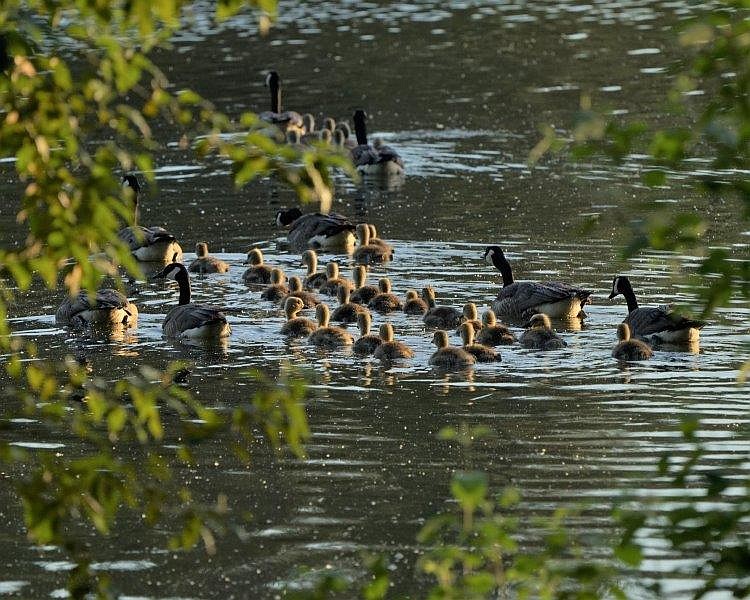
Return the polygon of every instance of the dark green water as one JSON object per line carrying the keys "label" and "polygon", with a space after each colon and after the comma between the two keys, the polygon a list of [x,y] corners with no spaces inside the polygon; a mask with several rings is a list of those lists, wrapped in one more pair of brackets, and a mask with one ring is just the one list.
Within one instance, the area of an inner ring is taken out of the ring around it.
{"label": "dark green water", "polygon": [[[263,40],[255,39],[250,18],[238,18],[215,30],[198,10],[190,31],[157,60],[178,87],[194,87],[230,114],[266,109],[265,69],[281,71],[288,108],[346,119],[358,105],[369,110],[373,130],[402,152],[408,167],[405,181],[389,188],[338,181],[335,209],[357,220],[373,221],[396,248],[396,261],[370,276],[390,275],[397,293],[433,284],[441,301],[458,306],[470,300],[487,306],[499,286],[499,276],[480,260],[488,242],[505,245],[519,278],[555,277],[597,290],[584,330],[563,332],[569,348],[544,356],[515,348],[503,349],[503,362],[447,377],[426,365],[432,348],[419,319],[392,316],[397,336],[415,348],[416,358],[404,367],[389,369],[345,352],[325,353],[280,339],[281,314],[242,284],[244,251],[253,243],[263,247],[267,262],[299,274],[299,257],[287,253],[272,220],[277,209],[295,202],[290,193],[265,180],[234,191],[224,164],[195,165],[168,136],[157,164],[158,188],[144,202],[142,222],[169,225],[187,249],[203,239],[232,266],[229,274],[193,279],[196,297],[228,308],[233,332],[225,352],[208,352],[162,339],[161,320],[176,297],[174,288],[143,284],[135,298],[142,314],[133,338],[108,344],[77,338],[53,324],[59,295],[37,293],[24,298],[12,316],[14,329],[37,340],[50,357],[76,351],[89,357],[95,373],[115,379],[142,363],[160,366],[182,357],[196,364],[189,386],[209,407],[229,408],[246,399],[253,387],[240,374],[249,367],[276,367],[283,359],[313,369],[314,380],[308,412],[313,433],[307,462],[260,455],[251,469],[241,469],[209,447],[199,468],[181,474],[200,498],[228,492],[235,514],[250,511],[255,516],[239,535],[233,530],[220,540],[218,555],[165,553],[165,532],[143,532],[126,520],[106,541],[90,540],[125,598],[272,598],[308,579],[297,567],[336,569],[354,578],[361,574],[360,551],[384,551],[392,558],[395,591],[416,598],[425,586],[413,569],[420,552],[414,537],[425,519],[446,507],[447,484],[454,469],[467,465],[465,456],[434,437],[443,426],[466,422],[490,426],[497,435],[475,449],[471,463],[488,471],[495,486],[518,485],[523,491],[522,517],[541,514],[562,503],[584,501],[589,507],[573,526],[589,539],[591,556],[605,555],[608,503],[622,497],[675,501],[677,492],[651,475],[662,452],[688,453],[675,427],[684,414],[700,416],[710,464],[723,465],[750,447],[746,427],[750,394],[734,382],[747,350],[748,307],[737,303],[703,331],[697,352],[660,352],[647,364],[621,369],[609,355],[626,306],[606,301],[614,274],[629,274],[643,303],[690,302],[694,294],[677,279],[696,266],[698,257],[652,253],[623,264],[618,257],[635,212],[665,204],[703,210],[711,222],[710,243],[737,252],[748,244],[748,233],[738,227],[733,206],[708,201],[684,186],[650,191],[638,182],[644,159],[632,156],[624,165],[566,163],[561,157],[548,158],[532,170],[525,163],[543,122],[569,129],[584,92],[600,107],[652,121],[660,111],[676,51],[670,28],[697,8],[682,2],[531,3],[503,4],[476,2],[389,4],[325,3],[282,5],[282,24]],[[60,550],[30,547],[18,525],[19,511],[7,485],[1,489],[0,593],[45,598],[62,587],[67,564]],[[642,578],[660,578],[677,596],[694,584],[678,575],[675,558],[655,545],[648,552]],[[11,165],[0,165],[0,231],[17,241]],[[67,440],[49,439],[38,423],[19,422],[2,436],[17,443],[56,443],[59,452],[77,451]],[[583,233],[590,217],[600,217],[601,227]],[[634,578],[632,596],[642,594]]]}

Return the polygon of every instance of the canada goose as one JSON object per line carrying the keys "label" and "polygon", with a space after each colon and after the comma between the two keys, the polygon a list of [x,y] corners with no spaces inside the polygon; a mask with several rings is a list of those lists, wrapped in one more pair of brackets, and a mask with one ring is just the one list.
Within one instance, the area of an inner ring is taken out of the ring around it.
{"label": "canada goose", "polygon": [[681,343],[697,341],[699,337],[699,330],[705,326],[706,322],[689,319],[674,312],[671,305],[652,307],[639,307],[635,294],[628,278],[624,276],[618,276],[613,279],[612,293],[608,296],[610,300],[620,294],[624,294],[628,307],[628,314],[623,322],[629,325],[629,329],[634,337],[648,340],[658,343]]}
{"label": "canada goose", "polygon": [[484,257],[486,262],[492,265],[502,273],[503,285],[492,307],[497,316],[519,319],[527,319],[537,313],[544,313],[552,318],[563,319],[583,318],[586,316],[582,309],[585,304],[590,303],[591,291],[575,287],[559,282],[526,282],[514,281],[511,267],[500,246],[490,246],[485,249]]}
{"label": "canada goose", "polygon": [[182,260],[182,250],[174,235],[163,228],[156,226],[146,227],[138,225],[139,217],[139,199],[141,188],[137,179],[133,174],[128,174],[123,177],[123,184],[131,189],[133,194],[133,201],[135,209],[133,226],[123,228],[118,233],[118,238],[128,246],[132,254],[138,261],[167,263]]}
{"label": "canada goose", "polygon": [[367,116],[364,110],[358,109],[353,116],[357,145],[351,151],[353,162],[358,171],[364,174],[377,175],[399,175],[404,173],[404,163],[400,156],[391,148],[385,145],[378,139],[374,145],[368,145],[366,125]]}
{"label": "canada goose", "polygon": [[461,323],[462,314],[454,308],[445,306],[436,306],[435,301],[435,294],[432,287],[426,286],[422,292],[422,299],[428,304],[428,309],[423,318],[423,321],[427,327],[446,329],[452,329],[457,327]]}
{"label": "canada goose", "polygon": [[392,256],[394,252],[392,246],[377,236],[377,230],[375,224],[368,224],[370,234],[370,238],[369,243],[372,244],[383,246]]}
{"label": "canada goose", "polygon": [[516,339],[513,333],[504,325],[497,323],[495,313],[491,310],[486,310],[482,316],[483,328],[477,333],[476,338],[479,343],[489,346],[508,345],[515,343]]}
{"label": "canada goose", "polygon": [[[462,323],[468,322],[472,324],[474,333],[480,331],[484,324],[478,319],[478,313],[476,305],[472,302],[468,302],[463,306],[462,313]],[[460,334],[460,330],[456,332]]]}
{"label": "canada goose", "polygon": [[343,346],[349,346],[353,344],[353,337],[342,328],[329,326],[330,311],[327,305],[323,303],[317,306],[316,311],[316,315],[318,322],[318,328],[309,336],[308,341],[315,345],[327,348],[335,348]]}
{"label": "canada goose", "polygon": [[328,279],[326,272],[318,272],[317,269],[318,260],[317,253],[313,250],[306,250],[302,255],[302,266],[307,266],[307,274],[304,280],[304,286],[308,289],[319,289]]}
{"label": "canada goose", "polygon": [[295,111],[282,111],[281,91],[280,78],[276,71],[270,71],[265,78],[265,85],[270,89],[271,103],[271,110],[260,113],[259,118],[278,127],[284,133],[291,130],[296,130],[301,134],[305,133],[303,121],[301,115]]}
{"label": "canada goose", "polygon": [[371,323],[371,317],[368,311],[357,314],[357,323],[361,336],[354,344],[354,352],[361,354],[370,355],[374,353],[377,348],[383,341],[381,337],[370,333]]}
{"label": "canada goose", "polygon": [[289,296],[284,303],[284,310],[288,321],[282,326],[281,331],[282,335],[293,337],[307,337],[317,328],[317,324],[310,319],[298,316],[298,314],[304,307],[304,303],[300,298]]}
{"label": "canada goose", "polygon": [[357,263],[364,264],[383,263],[391,260],[392,256],[392,248],[390,251],[382,246],[370,243],[370,229],[368,224],[364,223],[360,223],[356,227],[357,236],[359,243],[353,254],[353,258]]}
{"label": "canada goose", "polygon": [[287,297],[289,293],[289,289],[285,283],[286,279],[285,273],[279,268],[273,268],[271,274],[271,284],[261,292],[261,299],[267,300],[275,302]]}
{"label": "canada goose", "polygon": [[434,333],[432,342],[438,347],[436,352],[432,354],[429,360],[429,364],[435,366],[448,369],[462,369],[474,364],[476,360],[471,354],[460,348],[449,346],[447,331],[439,330]]}
{"label": "canada goose", "polygon": [[357,265],[353,270],[353,277],[355,288],[351,296],[351,302],[359,304],[368,304],[380,291],[377,287],[365,284],[367,276],[367,268],[361,265]]}
{"label": "canada goose", "polygon": [[416,290],[408,290],[406,294],[406,300],[404,304],[404,313],[411,315],[424,315],[429,309],[427,302],[420,298]]}
{"label": "canada goose", "polygon": [[201,339],[222,338],[230,335],[231,329],[224,314],[217,308],[201,304],[191,303],[191,290],[188,270],[180,263],[173,263],[168,265],[154,277],[158,279],[162,278],[175,280],[179,285],[179,298],[178,305],[172,308],[167,314],[162,325],[164,333],[169,337],[195,339]]}
{"label": "canada goose", "polygon": [[619,342],[614,348],[611,355],[618,360],[629,361],[645,360],[649,359],[654,355],[652,350],[645,342],[630,338],[630,326],[626,323],[620,323],[617,329],[617,333]]}
{"label": "canada goose", "polygon": [[[347,149],[347,150],[351,150],[357,146],[357,142],[351,139],[351,128],[347,122],[341,122],[336,125],[334,132],[334,139],[338,144],[338,139],[341,139],[340,145]],[[340,135],[337,136],[336,132],[340,132]]]}
{"label": "canada goose", "polygon": [[463,343],[463,349],[470,354],[475,357],[477,362],[495,362],[501,360],[501,356],[492,348],[482,344],[475,343],[474,339],[475,335],[475,331],[471,321],[466,321],[459,326],[459,330]]}
{"label": "canada goose", "polygon": [[337,297],[340,304],[333,312],[330,319],[335,322],[348,323],[353,323],[357,321],[358,313],[368,312],[367,308],[359,304],[355,304],[350,301],[351,290],[343,285],[338,288]]}
{"label": "canada goose", "polygon": [[282,298],[282,307],[288,297],[295,297],[301,300],[304,304],[304,308],[314,308],[321,302],[314,293],[303,290],[301,280],[298,276],[294,276],[289,279],[289,292],[287,297]]}
{"label": "canada goose", "polygon": [[243,274],[242,278],[244,283],[249,284],[269,284],[271,280],[271,274],[272,268],[264,264],[263,254],[261,250],[257,248],[251,248],[248,252],[245,264],[251,265]]}
{"label": "canada goose", "polygon": [[383,341],[374,352],[374,357],[380,360],[387,361],[413,358],[414,353],[407,345],[402,342],[394,340],[394,333],[393,326],[389,323],[381,325],[379,329],[380,336]]}
{"label": "canada goose", "polygon": [[560,349],[567,346],[566,342],[557,334],[552,330],[551,321],[548,315],[543,313],[539,313],[532,316],[529,322],[525,325],[526,329],[521,336],[520,341],[521,347],[546,351]]}
{"label": "canada goose", "polygon": [[209,273],[226,273],[229,269],[229,265],[225,262],[209,254],[207,243],[203,242],[196,243],[196,252],[197,258],[192,261],[188,268],[189,272],[206,274]]}
{"label": "canada goose", "polygon": [[387,278],[381,278],[378,285],[380,292],[369,301],[368,306],[371,310],[384,314],[403,309],[403,305],[398,297],[391,293],[391,281]]}
{"label": "canada goose", "polygon": [[342,250],[349,251],[354,245],[354,235],[355,225],[345,216],[335,213],[324,214],[320,213],[310,213],[304,214],[297,208],[278,211],[276,215],[276,223],[279,227],[288,228],[287,238],[290,248],[293,252],[302,252],[309,248],[331,250]]}
{"label": "canada goose", "polygon": [[340,272],[338,262],[332,261],[326,266],[327,280],[319,289],[320,293],[333,296],[337,295],[339,287],[346,287],[351,291],[354,286],[350,280],[340,277]]}
{"label": "canada goose", "polygon": [[102,328],[112,328],[122,326],[126,328],[136,328],[138,317],[138,308],[128,300],[126,296],[117,290],[110,288],[103,288],[98,290],[92,301],[87,291],[83,290],[73,297],[66,297],[55,314],[55,323],[77,327],[92,326]]}

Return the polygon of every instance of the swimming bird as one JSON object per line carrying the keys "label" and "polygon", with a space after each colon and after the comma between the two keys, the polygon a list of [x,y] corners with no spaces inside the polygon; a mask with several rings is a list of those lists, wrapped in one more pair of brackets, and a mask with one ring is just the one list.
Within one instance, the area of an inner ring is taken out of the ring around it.
{"label": "swimming bird", "polygon": [[394,254],[394,250],[392,246],[377,236],[377,231],[376,226],[372,224],[368,224],[370,234],[370,238],[369,242],[370,244],[382,246],[385,249],[392,259]]}
{"label": "swimming bird", "polygon": [[393,326],[389,323],[381,325],[379,329],[380,336],[383,341],[377,348],[374,353],[374,358],[379,360],[388,361],[413,358],[414,352],[407,345],[400,341],[395,340]]}
{"label": "swimming bird", "polygon": [[326,117],[323,122],[323,130],[328,130],[332,135],[336,128],[337,125],[335,119],[331,117]]}
{"label": "swimming bird", "polygon": [[135,209],[133,226],[123,228],[118,233],[118,238],[127,245],[133,255],[138,261],[147,262],[158,262],[165,263],[182,260],[182,250],[174,235],[163,228],[158,226],[145,227],[138,224],[140,214],[139,207],[140,185],[136,177],[130,173],[123,177],[123,185],[131,189],[133,194],[133,201]]}
{"label": "swimming bird", "polygon": [[446,331],[442,330],[438,330],[434,334],[432,342],[438,347],[436,352],[432,354],[429,360],[429,364],[435,366],[447,369],[462,369],[475,364],[476,360],[473,356],[461,348],[449,346],[448,335]]}
{"label": "swimming bird", "polygon": [[340,250],[349,251],[354,245],[355,240],[354,235],[355,225],[345,216],[335,213],[308,213],[304,214],[297,208],[278,211],[276,215],[276,222],[277,226],[288,229],[287,237],[290,248],[293,252],[302,252],[308,248],[328,250]]}
{"label": "swimming bird", "polygon": [[366,266],[358,265],[353,268],[353,277],[355,289],[352,293],[351,297],[351,301],[358,304],[368,304],[371,299],[381,292],[377,287],[370,285],[366,285],[367,271]]}
{"label": "swimming bird", "polygon": [[356,226],[356,231],[359,244],[354,251],[353,256],[354,261],[361,264],[383,263],[391,260],[392,256],[392,249],[388,249],[381,245],[373,244],[370,243],[370,229],[367,223],[361,223]]}
{"label": "swimming bird", "polygon": [[343,329],[338,327],[329,326],[330,314],[330,310],[326,304],[322,303],[316,307],[316,315],[318,322],[318,328],[309,336],[308,341],[315,345],[330,349],[333,349],[344,346],[349,346],[353,344],[353,339],[351,335]]}
{"label": "swimming bird", "polygon": [[340,145],[349,150],[351,150],[357,146],[357,142],[351,139],[351,128],[347,122],[341,122],[336,125],[334,132],[334,139],[338,142],[339,135],[338,137],[335,132],[340,132],[341,141]]}
{"label": "swimming bird", "polygon": [[306,250],[302,255],[302,266],[307,266],[307,273],[303,282],[306,289],[319,289],[328,279],[326,272],[317,272],[318,258],[315,250]]}
{"label": "swimming bird", "polygon": [[350,302],[350,289],[344,286],[338,287],[337,297],[340,304],[333,312],[330,319],[335,322],[348,323],[353,323],[357,321],[357,318],[360,313],[369,312],[365,306]]}
{"label": "swimming bird", "polygon": [[610,300],[620,294],[624,294],[628,307],[628,314],[623,322],[628,325],[633,336],[651,341],[655,343],[680,343],[693,342],[699,339],[700,331],[707,323],[687,318],[674,312],[672,305],[653,307],[639,307],[634,291],[628,278],[624,276],[618,276],[613,279],[612,291],[609,296]]}
{"label": "swimming bird", "polygon": [[495,313],[491,310],[488,310],[483,313],[482,318],[483,328],[476,334],[476,338],[479,343],[490,346],[505,345],[509,345],[516,342],[516,337],[506,326],[497,322]]}
{"label": "swimming bird", "polygon": [[475,333],[473,325],[471,321],[466,321],[459,326],[459,330],[463,343],[463,349],[470,354],[475,357],[477,362],[496,362],[501,360],[501,356],[491,347],[481,344],[475,343],[474,339]]}
{"label": "swimming bird", "polygon": [[208,246],[206,242],[200,242],[196,244],[196,252],[197,258],[192,261],[188,268],[189,272],[206,274],[211,273],[226,273],[229,269],[229,265],[225,262],[209,254],[208,250]]}
{"label": "swimming bird", "polygon": [[282,306],[288,297],[295,297],[301,300],[304,304],[304,308],[314,308],[321,302],[314,293],[303,290],[301,279],[297,276],[294,276],[289,279],[289,292],[287,296],[282,299]]}
{"label": "swimming bird", "polygon": [[364,174],[377,175],[399,175],[404,173],[404,162],[393,148],[383,144],[381,140],[376,140],[375,145],[368,145],[366,125],[367,115],[364,110],[358,109],[353,116],[357,145],[351,151],[353,162],[358,171]]}
{"label": "swimming bird", "polygon": [[403,305],[399,298],[391,292],[391,281],[386,277],[379,279],[379,293],[371,299],[368,305],[370,309],[380,313],[385,314],[403,309]]}
{"label": "swimming bird", "polygon": [[454,308],[445,306],[436,306],[435,293],[432,287],[428,286],[422,289],[422,297],[428,306],[428,311],[424,314],[423,321],[427,327],[446,329],[452,329],[457,327],[461,323],[462,313]]}
{"label": "swimming bird", "polygon": [[261,292],[261,299],[267,300],[275,302],[287,297],[289,293],[289,290],[286,284],[286,276],[282,269],[278,268],[273,268],[271,274],[271,284]]}
{"label": "swimming bird", "polygon": [[406,299],[404,305],[404,313],[411,315],[417,315],[422,316],[428,311],[429,307],[426,301],[420,298],[416,290],[408,290],[406,293]]}
{"label": "swimming bird", "polygon": [[259,118],[278,127],[284,133],[291,130],[295,130],[302,134],[306,133],[301,115],[295,111],[286,111],[282,112],[282,98],[281,79],[276,71],[271,71],[266,75],[265,84],[270,90],[271,105],[271,110],[260,113]]}
{"label": "swimming bird", "polygon": [[627,361],[647,360],[653,356],[653,351],[646,343],[640,340],[631,339],[630,334],[630,326],[626,323],[620,323],[617,329],[618,339],[618,343],[614,348],[611,355],[618,360]]}
{"label": "swimming bird", "polygon": [[98,290],[92,299],[88,292],[83,290],[73,297],[66,297],[56,312],[55,317],[56,323],[76,327],[84,327],[89,326],[101,328],[113,328],[123,326],[127,328],[136,328],[138,317],[138,310],[135,304],[131,303],[124,294],[113,288],[103,288]]}
{"label": "swimming bird", "polygon": [[248,252],[245,264],[251,265],[243,274],[242,278],[244,283],[249,284],[269,284],[271,280],[271,274],[272,268],[264,264],[262,251],[258,248],[251,248]]}
{"label": "swimming bird", "polygon": [[310,319],[298,316],[299,312],[304,308],[304,303],[301,299],[291,296],[286,299],[284,304],[284,308],[287,319],[286,323],[282,326],[281,331],[282,335],[293,337],[306,337],[313,333],[317,327],[316,323]]}
{"label": "swimming bird", "polygon": [[306,113],[302,115],[302,122],[305,133],[302,135],[301,140],[304,143],[309,143],[312,141],[317,141],[319,132],[315,130],[315,120],[314,116],[310,113]]}
{"label": "swimming bird", "polygon": [[563,319],[583,318],[586,316],[582,309],[585,304],[590,303],[591,291],[558,282],[550,282],[514,281],[511,267],[501,248],[497,246],[488,246],[484,254],[485,261],[494,266],[502,273],[503,285],[491,307],[498,316],[514,319],[527,319],[537,313],[543,313],[552,318]]}
{"label": "swimming bird", "polygon": [[478,313],[477,309],[476,304],[472,302],[467,302],[464,306],[462,310],[462,323],[466,322],[470,322],[472,325],[475,333],[481,330],[483,324],[478,318]]}
{"label": "swimming bird", "polygon": [[231,329],[224,314],[218,308],[196,303],[191,303],[191,291],[189,275],[184,265],[180,263],[171,263],[153,277],[157,279],[171,279],[177,281],[179,288],[179,298],[178,305],[172,308],[167,314],[163,322],[162,327],[165,335],[169,337],[188,339],[216,339],[230,336]]}
{"label": "swimming bird", "polygon": [[543,313],[539,313],[532,316],[529,322],[524,326],[527,328],[521,336],[520,341],[520,345],[525,348],[541,350],[555,350],[563,348],[567,346],[566,342],[556,333],[552,330],[551,321],[548,315]]}
{"label": "swimming bird", "polygon": [[357,314],[357,323],[361,336],[355,341],[353,349],[355,353],[369,355],[374,353],[378,346],[383,343],[383,339],[379,335],[370,334],[371,322],[371,316],[368,311]]}
{"label": "swimming bird", "polygon": [[327,280],[319,289],[320,293],[334,296],[338,294],[339,287],[346,287],[351,291],[354,287],[353,283],[348,279],[340,277],[340,272],[338,263],[336,261],[332,261],[326,266]]}

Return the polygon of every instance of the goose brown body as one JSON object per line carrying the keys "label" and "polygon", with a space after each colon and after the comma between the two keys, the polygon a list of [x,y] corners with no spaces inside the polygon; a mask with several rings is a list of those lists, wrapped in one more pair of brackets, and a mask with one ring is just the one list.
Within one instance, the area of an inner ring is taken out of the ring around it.
{"label": "goose brown body", "polygon": [[387,278],[381,278],[379,281],[379,293],[371,299],[368,305],[370,309],[380,313],[385,314],[403,309],[403,305],[398,297],[391,292],[391,281]]}
{"label": "goose brown body", "polygon": [[379,360],[388,361],[413,358],[414,352],[407,345],[400,341],[394,340],[394,334],[393,327],[389,322],[380,326],[379,332],[383,341],[374,352],[374,357]]}
{"label": "goose brown body", "polygon": [[482,344],[478,344],[474,342],[475,330],[470,320],[460,325],[459,330],[463,343],[463,349],[474,357],[477,362],[497,362],[501,360],[501,356],[492,348]]}
{"label": "goose brown body", "polygon": [[197,258],[192,261],[188,267],[188,271],[194,273],[206,274],[217,273],[226,273],[229,269],[229,265],[225,262],[209,254],[207,243],[203,242],[196,243],[196,252]]}
{"label": "goose brown body", "polygon": [[308,341],[317,346],[329,349],[333,349],[346,346],[350,346],[354,343],[351,335],[343,329],[338,327],[333,327],[329,325],[330,311],[326,304],[319,304],[316,309],[316,314],[318,321],[318,328],[309,336]]}
{"label": "goose brown body", "polygon": [[298,316],[299,312],[304,308],[304,304],[301,299],[294,297],[288,297],[285,302],[284,307],[287,320],[281,328],[282,335],[293,337],[306,337],[313,333],[317,327],[316,323],[310,319]]}
{"label": "goose brown body", "polygon": [[652,349],[644,342],[640,340],[632,339],[629,325],[626,323],[621,323],[617,330],[619,342],[614,348],[611,355],[618,360],[629,361],[649,360],[653,355]]}
{"label": "goose brown body", "polygon": [[434,333],[433,342],[437,347],[437,351],[432,354],[429,360],[429,364],[438,367],[446,369],[463,369],[475,364],[476,360],[473,356],[461,348],[449,346],[447,332],[443,330],[439,330]]}
{"label": "goose brown body", "polygon": [[516,337],[505,325],[497,323],[495,313],[491,310],[487,310],[482,316],[483,327],[476,335],[476,340],[480,343],[488,346],[509,345],[516,342]]}
{"label": "goose brown body", "polygon": [[428,309],[423,317],[423,321],[427,327],[443,329],[454,329],[461,323],[462,313],[454,308],[445,306],[437,306],[435,300],[435,292],[430,286],[423,288],[422,295],[423,300],[428,304]]}
{"label": "goose brown body", "polygon": [[272,268],[264,264],[262,251],[258,248],[251,248],[248,252],[245,263],[250,265],[243,274],[242,278],[244,283],[249,284],[261,284],[268,285],[271,281],[271,274]]}
{"label": "goose brown body", "polygon": [[371,317],[369,313],[363,313],[357,314],[357,324],[361,335],[354,344],[354,351],[359,354],[372,355],[375,351],[383,342],[382,337],[370,333],[371,323]]}
{"label": "goose brown body", "polygon": [[545,313],[539,313],[531,317],[526,329],[519,340],[522,347],[532,349],[547,351],[561,349],[567,346],[566,342],[556,333],[552,330],[550,318]]}

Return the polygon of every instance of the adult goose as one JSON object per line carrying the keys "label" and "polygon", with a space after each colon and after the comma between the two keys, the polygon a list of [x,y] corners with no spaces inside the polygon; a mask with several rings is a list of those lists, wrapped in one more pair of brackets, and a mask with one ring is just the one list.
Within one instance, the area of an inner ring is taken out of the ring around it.
{"label": "adult goose", "polygon": [[134,225],[130,227],[125,227],[118,232],[118,238],[126,244],[136,259],[143,262],[159,262],[164,263],[182,260],[182,250],[174,235],[163,228],[158,226],[145,227],[138,225],[139,217],[139,198],[141,189],[137,178],[131,174],[123,176],[123,184],[132,190],[135,209],[134,220]]}
{"label": "adult goose", "polygon": [[121,326],[128,328],[133,328],[137,325],[138,309],[123,293],[111,288],[101,288],[92,299],[86,290],[82,291],[75,296],[66,298],[57,310],[55,317],[56,323],[76,327],[83,327],[90,326],[104,328],[113,328]]}
{"label": "adult goose", "polygon": [[309,248],[332,251],[337,250],[349,251],[355,245],[354,233],[356,226],[345,216],[335,213],[324,214],[320,213],[310,213],[304,214],[297,208],[278,211],[276,215],[276,222],[279,227],[288,229],[287,237],[290,248],[293,252],[303,252]]}
{"label": "adult goose", "polygon": [[352,159],[357,170],[363,174],[376,175],[399,175],[404,173],[404,162],[393,148],[383,144],[381,140],[376,140],[375,145],[368,144],[366,124],[367,116],[364,110],[359,109],[354,112],[353,119],[357,144],[358,145],[351,149]]}
{"label": "adult goose", "polygon": [[559,282],[547,282],[515,281],[510,264],[499,246],[490,246],[485,249],[484,257],[486,262],[492,265],[502,273],[503,286],[491,307],[498,316],[514,319],[527,319],[538,313],[543,313],[552,318],[563,319],[583,318],[586,316],[582,309],[585,304],[590,303],[591,291]]}
{"label": "adult goose", "polygon": [[521,336],[520,341],[520,345],[525,348],[547,351],[561,349],[567,346],[566,342],[552,329],[550,317],[543,313],[539,313],[532,316],[529,322],[526,326],[527,328]]}
{"label": "adult goose", "polygon": [[613,281],[612,290],[609,296],[610,300],[621,294],[625,297],[628,308],[628,314],[622,322],[627,324],[634,337],[652,341],[656,343],[681,343],[694,342],[699,339],[699,332],[707,323],[687,318],[674,312],[671,305],[652,307],[639,307],[636,297],[629,279],[624,276],[616,276]]}
{"label": "adult goose", "polygon": [[265,84],[270,89],[271,110],[260,113],[259,118],[276,126],[284,133],[291,130],[296,130],[301,134],[305,134],[304,124],[301,115],[295,111],[282,111],[282,100],[281,79],[276,71],[271,71],[266,75]]}
{"label": "adult goose", "polygon": [[225,262],[209,254],[207,242],[200,242],[196,244],[196,254],[197,258],[192,261],[188,268],[189,272],[205,274],[212,273],[226,273],[229,269],[229,265]]}
{"label": "adult goose", "polygon": [[169,279],[177,281],[179,288],[179,298],[178,305],[172,308],[167,314],[163,322],[162,327],[165,335],[169,337],[187,339],[217,339],[226,337],[230,335],[231,329],[224,314],[218,308],[191,302],[191,289],[188,271],[183,264],[176,262],[168,265],[153,277],[157,279]]}
{"label": "adult goose", "polygon": [[626,323],[620,323],[617,329],[618,339],[618,343],[614,348],[612,352],[612,356],[617,359],[623,361],[633,361],[650,359],[653,355],[652,349],[644,342],[640,340],[631,339],[630,326]]}

